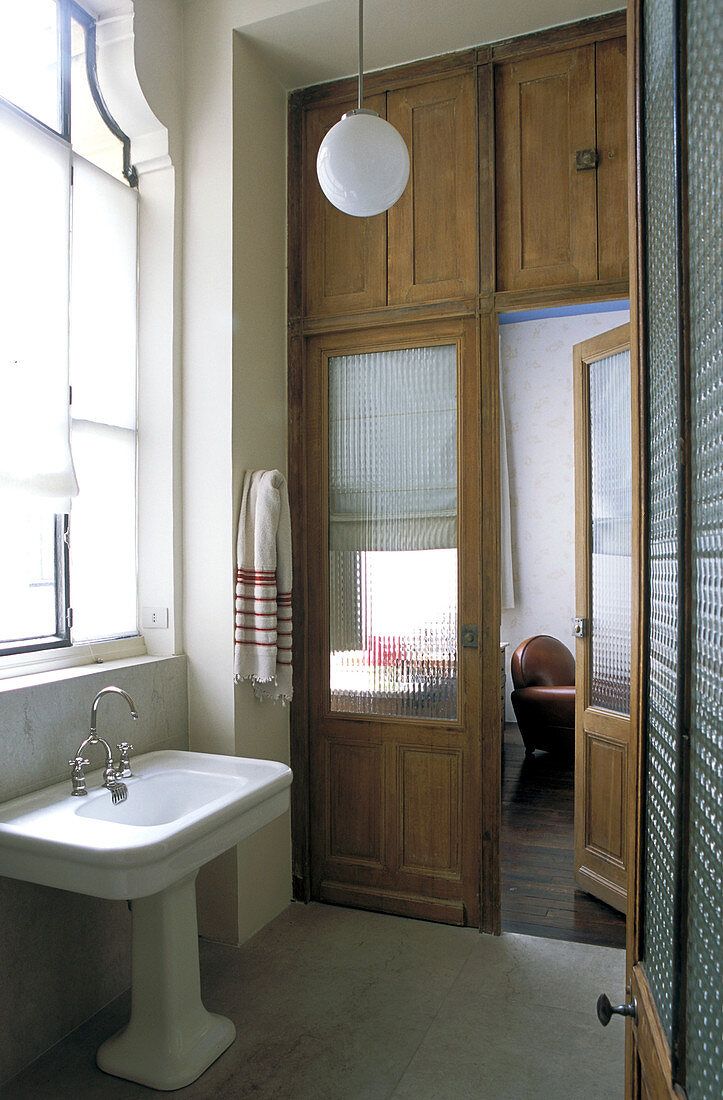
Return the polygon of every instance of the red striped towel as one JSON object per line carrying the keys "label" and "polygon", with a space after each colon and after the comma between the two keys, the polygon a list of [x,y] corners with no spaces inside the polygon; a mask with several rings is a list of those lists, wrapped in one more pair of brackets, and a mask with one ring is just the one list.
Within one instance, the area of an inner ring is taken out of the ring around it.
{"label": "red striped towel", "polygon": [[285,703],[292,699],[291,539],[288,491],[285,479],[278,470],[268,471],[245,471],[237,543],[237,575],[236,584],[234,676],[236,683],[250,678],[257,698],[268,698]]}

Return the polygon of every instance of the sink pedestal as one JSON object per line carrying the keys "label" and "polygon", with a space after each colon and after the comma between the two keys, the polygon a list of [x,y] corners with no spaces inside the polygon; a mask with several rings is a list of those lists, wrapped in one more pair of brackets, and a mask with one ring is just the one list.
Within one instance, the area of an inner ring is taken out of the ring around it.
{"label": "sink pedestal", "polygon": [[207,1012],[201,1001],[194,872],[160,893],[133,900],[132,957],[132,1004],[130,1020],[126,1027],[101,1045],[97,1053],[97,1064],[104,1072],[160,1090],[178,1089],[196,1080],[236,1038],[236,1031],[231,1019]]}

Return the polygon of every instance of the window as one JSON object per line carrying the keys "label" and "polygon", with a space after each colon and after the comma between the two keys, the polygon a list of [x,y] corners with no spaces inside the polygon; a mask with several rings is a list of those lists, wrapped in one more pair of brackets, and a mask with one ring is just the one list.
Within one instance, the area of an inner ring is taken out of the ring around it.
{"label": "window", "polygon": [[454,343],[332,356],[328,362],[329,456],[329,685],[332,710],[343,713],[457,720],[458,551],[457,458],[457,349]]}
{"label": "window", "polygon": [[0,180],[0,238],[3,260],[0,276],[0,486],[4,533],[0,546],[0,653],[16,653],[136,634],[136,350],[138,197],[129,141],[109,114],[98,85],[95,64],[95,21],[70,0],[27,0],[23,5],[0,0],[3,34],[0,44],[0,146],[5,167]]}

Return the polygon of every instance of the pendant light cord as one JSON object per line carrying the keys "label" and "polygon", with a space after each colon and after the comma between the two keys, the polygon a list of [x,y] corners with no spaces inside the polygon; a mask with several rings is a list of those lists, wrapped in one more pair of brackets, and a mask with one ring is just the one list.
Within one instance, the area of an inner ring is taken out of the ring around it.
{"label": "pendant light cord", "polygon": [[359,0],[359,29],[358,38],[359,42],[358,47],[358,69],[359,73],[358,86],[358,108],[360,111],[363,107],[363,0]]}

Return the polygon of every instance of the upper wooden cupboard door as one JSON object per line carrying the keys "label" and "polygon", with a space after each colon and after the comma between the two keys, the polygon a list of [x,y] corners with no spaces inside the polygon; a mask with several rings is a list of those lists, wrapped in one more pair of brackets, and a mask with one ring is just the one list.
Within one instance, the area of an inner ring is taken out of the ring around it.
{"label": "upper wooden cupboard door", "polygon": [[626,42],[625,36],[596,43],[596,103],[598,164],[597,173],[598,233],[598,276],[599,280],[623,279],[628,277],[629,261],[627,205]]}
{"label": "upper wooden cupboard door", "polygon": [[495,85],[497,145],[497,208],[498,290],[511,290],[590,282],[598,278],[597,248],[596,170],[576,170],[576,151],[596,148],[595,89],[595,46],[591,45],[503,64],[497,67]]}
{"label": "upper wooden cupboard door", "polygon": [[410,179],[402,198],[388,211],[389,256],[388,263],[389,305],[464,297],[476,293],[476,135],[473,73],[469,72],[393,91],[388,94],[387,118],[402,134],[410,153]]}
{"label": "upper wooden cupboard door", "polygon": [[[308,108],[305,113],[303,162],[304,166],[304,254],[305,258],[304,297],[304,311],[307,316],[340,314],[386,305],[386,218],[384,214],[369,218],[357,218],[340,212],[323,195],[316,176],[316,160],[319,147],[328,130],[339,121],[344,112],[353,108],[355,103],[323,105]],[[385,113],[385,98],[383,94],[365,99],[365,106],[376,111],[383,117]]]}

